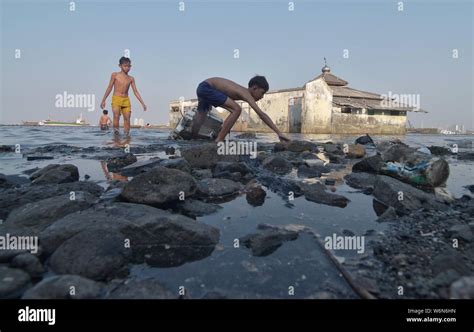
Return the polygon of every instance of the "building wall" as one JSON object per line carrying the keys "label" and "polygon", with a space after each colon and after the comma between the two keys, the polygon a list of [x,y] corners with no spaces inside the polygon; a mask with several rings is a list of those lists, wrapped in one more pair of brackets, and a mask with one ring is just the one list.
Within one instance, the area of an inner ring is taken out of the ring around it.
{"label": "building wall", "polygon": [[[289,103],[291,98],[302,97],[304,92],[303,90],[295,90],[291,91],[287,91],[268,93],[261,100],[256,103],[261,109],[264,112],[271,118],[280,131],[284,132],[288,132],[289,118]],[[233,129],[235,131],[249,131],[272,132],[272,131],[258,116],[245,101],[241,104],[242,110],[242,114]]]}
{"label": "building wall", "polygon": [[385,134],[404,135],[406,132],[406,116],[377,115],[357,114],[348,114],[333,112],[332,117],[332,133],[357,134]]}
{"label": "building wall", "polygon": [[319,133],[323,134],[328,133],[332,133],[331,123],[332,113],[332,93],[329,87],[323,79],[318,79],[313,81],[308,82],[305,86],[304,99],[303,104],[301,133]]}

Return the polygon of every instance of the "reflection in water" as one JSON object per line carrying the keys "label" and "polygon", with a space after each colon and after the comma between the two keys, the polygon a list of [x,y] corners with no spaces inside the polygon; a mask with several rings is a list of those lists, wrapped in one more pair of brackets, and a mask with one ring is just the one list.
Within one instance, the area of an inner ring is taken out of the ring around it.
{"label": "reflection in water", "polygon": [[113,135],[113,140],[112,145],[115,147],[120,147],[124,148],[130,145],[131,140],[131,136],[130,135],[126,135],[122,140],[120,135]]}
{"label": "reflection in water", "polygon": [[106,161],[101,161],[101,166],[104,173],[105,177],[109,183],[110,182],[116,180],[122,182],[128,182],[128,177],[124,176],[119,173],[111,172],[108,170],[107,163]]}

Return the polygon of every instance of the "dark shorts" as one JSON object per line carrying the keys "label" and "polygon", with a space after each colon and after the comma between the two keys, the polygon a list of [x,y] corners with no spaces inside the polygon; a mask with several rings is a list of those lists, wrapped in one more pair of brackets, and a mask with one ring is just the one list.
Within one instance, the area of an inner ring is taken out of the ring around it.
{"label": "dark shorts", "polygon": [[209,112],[212,106],[217,107],[223,105],[227,99],[226,95],[220,91],[214,88],[207,82],[203,80],[198,86],[196,91],[198,98],[198,111],[203,112]]}
{"label": "dark shorts", "polygon": [[101,130],[108,130],[109,128],[107,124],[103,125],[105,124],[101,124],[100,127]]}

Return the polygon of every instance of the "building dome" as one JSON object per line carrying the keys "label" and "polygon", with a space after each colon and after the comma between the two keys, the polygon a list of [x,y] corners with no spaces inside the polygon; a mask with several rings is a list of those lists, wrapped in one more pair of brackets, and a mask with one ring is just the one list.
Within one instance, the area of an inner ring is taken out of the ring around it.
{"label": "building dome", "polygon": [[321,69],[323,74],[325,73],[329,73],[330,71],[330,67],[326,65]]}

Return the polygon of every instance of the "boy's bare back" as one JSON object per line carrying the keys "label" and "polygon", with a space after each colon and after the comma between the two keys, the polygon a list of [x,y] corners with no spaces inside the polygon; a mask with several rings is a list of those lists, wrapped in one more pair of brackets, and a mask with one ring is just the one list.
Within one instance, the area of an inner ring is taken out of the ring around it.
{"label": "boy's bare back", "polygon": [[113,95],[123,97],[127,97],[129,88],[134,79],[132,76],[123,74],[122,72],[115,72],[111,74],[114,80],[113,87],[114,87],[114,91]]}
{"label": "boy's bare back", "polygon": [[102,115],[100,119],[100,124],[107,124],[112,121],[111,120],[109,117],[110,116],[104,115]]}
{"label": "boy's bare back", "polygon": [[211,86],[227,95],[230,98],[234,100],[243,100],[248,101],[249,97],[251,98],[250,94],[246,88],[230,80],[224,78],[218,77],[214,77],[206,80]]}

